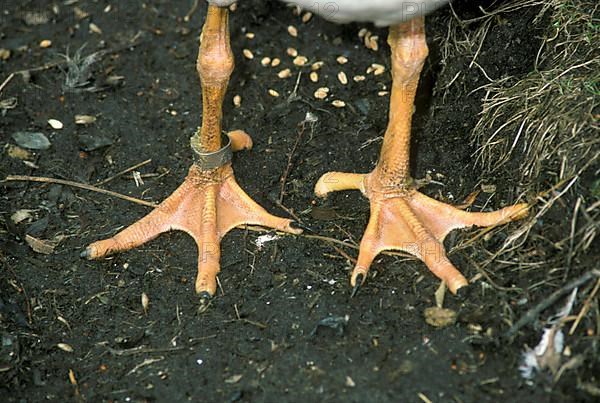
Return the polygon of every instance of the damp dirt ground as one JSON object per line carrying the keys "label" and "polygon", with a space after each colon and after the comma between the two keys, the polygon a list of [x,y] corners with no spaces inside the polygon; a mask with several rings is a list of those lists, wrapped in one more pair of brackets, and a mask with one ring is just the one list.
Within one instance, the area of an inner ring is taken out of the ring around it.
{"label": "damp dirt ground", "polygon": [[[78,257],[86,244],[108,236],[150,212],[146,206],[70,186],[26,181],[0,183],[0,277],[2,352],[0,359],[0,390],[4,401],[341,401],[364,402],[581,401],[587,399],[567,375],[556,385],[543,375],[527,383],[517,371],[525,342],[536,343],[539,332],[504,342],[499,336],[509,327],[504,317],[507,304],[520,316],[535,303],[475,281],[467,301],[446,295],[444,305],[458,313],[456,325],[434,328],[424,320],[424,310],[432,305],[439,282],[419,261],[395,256],[378,256],[363,289],[352,299],[348,282],[351,264],[339,250],[355,258],[357,250],[310,237],[281,235],[259,247],[256,238],[265,234],[245,229],[233,230],[223,241],[219,291],[208,307],[201,308],[193,290],[198,253],[191,237],[174,231],[134,250],[94,262]],[[99,187],[148,201],[160,202],[182,182],[192,161],[188,140],[201,122],[201,93],[195,66],[199,33],[206,13],[203,1],[186,22],[193,1],[10,1],[2,6],[0,47],[10,50],[10,57],[0,63],[1,80],[18,71],[2,90],[1,99],[16,97],[17,104],[3,110],[0,120],[0,177],[24,175],[56,178],[93,185],[143,161],[137,183],[130,171]],[[312,195],[316,179],[329,170],[369,172],[376,163],[387,118],[388,96],[378,94],[390,89],[389,56],[384,29],[367,27],[379,37],[379,51],[367,49],[356,34],[363,25],[334,25],[314,16],[307,24],[280,3],[244,1],[230,17],[231,40],[236,62],[224,106],[224,129],[246,129],[254,138],[254,149],[234,155],[233,165],[238,182],[260,205],[281,216],[297,215],[311,230],[306,233],[358,243],[368,220],[369,204],[358,192],[343,192],[321,201]],[[483,184],[495,186],[495,193],[479,195],[472,210],[499,208],[515,201],[518,185],[508,169],[486,178],[476,166],[469,134],[480,110],[481,94],[464,95],[486,82],[476,68],[460,96],[440,89],[455,71],[466,68],[470,60],[446,59],[445,77],[440,77],[441,46],[451,9],[440,9],[426,20],[430,54],[421,81],[413,125],[412,176],[435,179],[422,191],[443,201],[460,202]],[[477,60],[494,77],[523,74],[530,70],[540,41],[532,13],[518,12],[493,28]],[[9,153],[15,132],[44,132],[52,146],[25,156]],[[73,88],[65,84],[70,71],[64,55],[76,60],[78,51],[82,57],[101,52]],[[469,279],[478,275],[471,262],[484,257],[477,248],[466,248],[449,256]],[[285,51],[292,46],[311,61],[323,60],[318,84],[309,80],[310,67],[297,68]],[[375,62],[387,66],[386,72],[357,83],[351,79]],[[501,276],[504,287],[527,284],[529,279],[512,271]],[[478,7],[463,2],[454,7],[459,16],[478,16]],[[25,239],[27,235],[44,242],[46,253],[35,252]],[[326,101],[315,100],[312,93],[320,86],[331,87]],[[492,248],[511,232],[510,224],[488,241]],[[93,124],[75,124],[75,114],[97,117]],[[262,57],[281,58],[279,67],[262,67]],[[463,230],[447,241],[448,248],[471,233]],[[15,225],[12,214],[29,209],[27,218]],[[61,120],[65,128],[52,130],[47,119]],[[297,39],[286,33],[290,23],[299,28]],[[288,67],[292,77],[281,80],[276,73]],[[345,86],[336,77],[342,69],[350,79]],[[346,101],[344,109],[331,106],[334,98]],[[143,292],[150,298],[146,313],[141,306]],[[254,60],[243,58],[242,49],[251,49]],[[53,41],[48,49],[38,46],[44,38]],[[235,107],[231,99],[239,93],[242,106]],[[349,60],[342,66],[335,61],[341,54]],[[299,130],[308,113],[313,121]],[[286,176],[281,204],[282,176]]]}

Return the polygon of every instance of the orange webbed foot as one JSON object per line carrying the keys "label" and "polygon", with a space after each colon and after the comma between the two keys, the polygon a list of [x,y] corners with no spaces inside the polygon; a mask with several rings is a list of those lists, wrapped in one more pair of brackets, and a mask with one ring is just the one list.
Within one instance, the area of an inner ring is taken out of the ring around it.
{"label": "orange webbed foot", "polygon": [[382,190],[371,184],[376,171],[368,175],[348,174],[334,172],[323,175],[315,187],[315,193],[322,197],[333,191],[348,189],[361,190],[370,200],[370,219],[360,244],[358,260],[349,281],[355,292],[365,279],[371,265],[376,256],[384,250],[397,250],[409,253],[423,261],[432,273],[445,282],[452,293],[456,294],[458,289],[467,285],[467,280],[448,259],[443,244],[446,235],[454,229],[464,228],[473,226],[486,227],[504,224],[525,217],[528,213],[528,205],[524,203],[514,205],[492,212],[467,212],[429,197],[409,186],[407,188]]}

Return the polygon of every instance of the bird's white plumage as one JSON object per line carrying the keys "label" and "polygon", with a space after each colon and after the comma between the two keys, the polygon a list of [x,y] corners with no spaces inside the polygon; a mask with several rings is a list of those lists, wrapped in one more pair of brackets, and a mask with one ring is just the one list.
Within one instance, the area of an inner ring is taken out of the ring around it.
{"label": "bird's white plumage", "polygon": [[[287,3],[299,5],[302,9],[321,15],[324,18],[337,23],[360,22],[371,22],[379,26],[388,26],[412,19],[412,18],[430,13],[448,2],[448,0],[281,0]],[[235,2],[237,0],[208,0],[208,2],[222,7],[227,6]]]}

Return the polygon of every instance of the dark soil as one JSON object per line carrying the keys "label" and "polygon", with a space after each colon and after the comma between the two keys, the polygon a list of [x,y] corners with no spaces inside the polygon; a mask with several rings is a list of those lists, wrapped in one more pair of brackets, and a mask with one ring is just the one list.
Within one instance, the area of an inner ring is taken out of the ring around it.
{"label": "dark soil", "polygon": [[[535,301],[518,304],[515,296],[474,284],[466,302],[447,295],[446,306],[460,312],[457,324],[439,330],[424,321],[423,309],[435,305],[433,294],[440,282],[418,261],[380,255],[359,295],[351,299],[348,281],[350,265],[329,243],[285,235],[259,249],[254,242],[260,233],[236,229],[223,240],[219,294],[202,310],[193,291],[197,256],[195,243],[183,233],[169,233],[140,248],[99,261],[83,261],[78,255],[87,244],[110,235],[149,212],[149,208],[118,199],[57,184],[4,182],[0,197],[0,322],[2,337],[0,389],[4,401],[80,400],[99,401],[422,401],[576,401],[585,399],[566,375],[557,386],[543,376],[528,384],[517,372],[524,340],[508,343],[496,337],[506,330],[505,307],[513,307],[520,317]],[[188,140],[201,121],[200,88],[196,71],[197,41],[206,9],[203,1],[188,23],[183,20],[193,1],[113,2],[110,12],[104,12],[108,1],[49,2],[8,0],[0,19],[0,47],[11,50],[11,58],[0,63],[2,81],[12,72],[64,60],[58,54],[73,54],[85,44],[82,55],[106,51],[90,68],[89,82],[75,92],[64,87],[67,64],[15,75],[2,92],[2,98],[17,97],[17,107],[5,110],[0,122],[0,145],[15,144],[10,135],[19,131],[42,131],[52,142],[50,149],[34,153],[29,165],[5,152],[0,155],[0,178],[17,174],[58,178],[93,184],[150,157],[152,162],[140,168],[144,183],[137,187],[130,173],[109,182],[104,188],[150,201],[161,201],[181,183],[192,160]],[[224,109],[224,128],[242,128],[254,136],[255,149],[235,155],[233,164],[239,184],[270,212],[288,216],[276,203],[289,156],[298,136],[298,125],[310,111],[319,121],[305,130],[292,157],[283,204],[320,235],[359,242],[368,218],[369,205],[358,192],[337,193],[325,201],[315,200],[312,189],[319,176],[329,170],[368,172],[377,160],[381,140],[365,143],[382,135],[387,121],[387,98],[376,93],[390,86],[390,73],[345,86],[338,83],[336,57],[343,54],[350,60],[343,68],[349,77],[363,73],[371,63],[389,64],[385,30],[370,28],[380,36],[378,53],[364,48],[357,37],[358,25],[337,26],[315,17],[306,25],[279,3],[243,1],[231,16],[231,37],[236,63]],[[485,208],[498,208],[515,201],[517,182],[508,170],[486,179],[475,167],[469,136],[480,109],[480,94],[463,95],[486,81],[478,69],[468,70],[464,93],[439,97],[441,66],[439,48],[451,10],[443,8],[427,19],[430,53],[421,84],[414,123],[413,176],[420,179],[429,174],[444,185],[430,184],[422,190],[445,201],[461,201],[484,180],[497,186],[497,192]],[[530,13],[517,12],[492,29],[477,60],[495,77],[525,73],[531,69],[540,38]],[[291,45],[313,60],[325,60],[319,84],[310,83],[306,67],[297,88],[298,99],[288,102],[298,71],[285,51]],[[469,262],[482,258],[475,247],[450,255],[469,279],[478,273]],[[347,106],[341,110],[312,97],[314,90],[325,83]],[[62,240],[51,254],[35,253],[24,240],[25,233],[43,240]],[[86,152],[86,136],[110,140],[110,146]],[[27,12],[47,13],[48,23],[28,25],[24,20]],[[446,60],[445,76],[467,67],[469,60]],[[15,225],[9,217],[19,209],[33,210],[31,218]],[[73,123],[75,114],[97,115],[97,122],[84,126]],[[503,287],[528,280],[511,272],[502,274]],[[477,6],[458,3],[455,10],[467,16],[479,14]],[[263,56],[282,58],[280,69],[260,66]],[[65,123],[63,130],[52,130],[46,122],[50,117]],[[291,38],[285,31],[290,22],[299,27],[299,38]],[[285,81],[275,73],[288,66],[295,74]],[[142,292],[151,300],[146,314],[141,307]],[[242,58],[242,48],[253,50],[254,61]],[[242,107],[233,108],[232,95],[242,95]],[[84,19],[75,18],[74,6],[90,14]],[[326,318],[338,324],[336,328],[317,325]],[[38,43],[51,38],[53,46],[43,50]],[[448,246],[470,235],[458,232]],[[487,198],[480,196],[473,209],[481,209]],[[269,87],[280,92],[279,99],[267,95]],[[57,347],[60,342],[72,346],[72,353]],[[243,34],[251,30],[257,36],[250,41]],[[89,32],[92,21],[102,33]],[[537,333],[525,341],[537,343]],[[510,225],[496,236],[509,234]]]}

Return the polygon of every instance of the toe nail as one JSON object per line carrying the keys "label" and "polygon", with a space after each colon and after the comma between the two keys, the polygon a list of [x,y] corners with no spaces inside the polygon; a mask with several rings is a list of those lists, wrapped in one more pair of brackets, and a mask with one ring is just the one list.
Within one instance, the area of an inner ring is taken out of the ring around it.
{"label": "toe nail", "polygon": [[354,286],[351,294],[351,298],[353,298],[358,292],[364,280],[364,275],[361,273],[360,273],[356,276],[355,281],[355,286]]}
{"label": "toe nail", "polygon": [[291,221],[289,225],[292,229],[297,230],[308,231],[312,232],[313,231],[309,227],[304,224],[303,224],[298,221]]}
{"label": "toe nail", "polygon": [[86,259],[90,259],[91,255],[91,248],[87,247],[80,253],[80,257]]}
{"label": "toe nail", "polygon": [[207,291],[203,291],[199,293],[199,298],[201,303],[204,303],[209,301],[212,299],[212,295]]}
{"label": "toe nail", "polygon": [[471,288],[472,287],[466,286],[462,286],[464,287],[460,287],[456,292],[456,297],[460,300],[466,300],[469,296]]}

